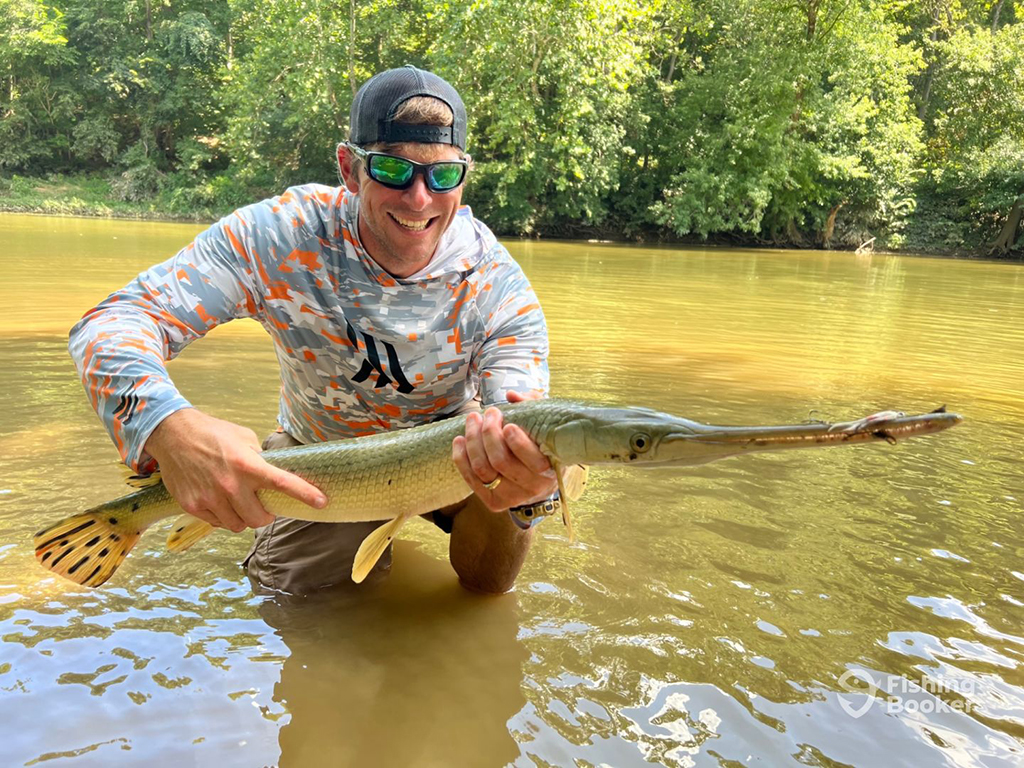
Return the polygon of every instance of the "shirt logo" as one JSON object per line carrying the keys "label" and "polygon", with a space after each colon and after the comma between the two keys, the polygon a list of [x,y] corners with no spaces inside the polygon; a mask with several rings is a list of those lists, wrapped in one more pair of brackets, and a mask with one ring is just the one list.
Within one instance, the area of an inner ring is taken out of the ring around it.
{"label": "shirt logo", "polygon": [[[369,334],[361,332],[367,351],[367,357],[363,362],[359,371],[351,380],[359,384],[365,381],[376,371],[377,377],[374,388],[380,388],[393,383],[392,379],[383,369],[377,349],[377,340]],[[408,394],[414,391],[414,387],[410,384],[403,372],[394,346],[383,340],[382,342],[387,358],[389,368],[400,393]],[[346,322],[347,335],[354,349],[358,349],[356,332],[350,323]]]}

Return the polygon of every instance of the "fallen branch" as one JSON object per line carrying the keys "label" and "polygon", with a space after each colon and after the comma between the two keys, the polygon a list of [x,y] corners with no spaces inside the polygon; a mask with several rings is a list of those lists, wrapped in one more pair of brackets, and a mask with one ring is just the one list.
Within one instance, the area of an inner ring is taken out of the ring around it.
{"label": "fallen branch", "polygon": [[856,247],[855,254],[859,255],[873,251],[873,245],[877,237],[873,237]]}

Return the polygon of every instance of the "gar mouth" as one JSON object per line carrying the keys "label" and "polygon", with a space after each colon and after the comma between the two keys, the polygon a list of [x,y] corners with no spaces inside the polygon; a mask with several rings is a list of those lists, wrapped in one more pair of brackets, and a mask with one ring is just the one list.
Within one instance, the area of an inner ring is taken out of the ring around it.
{"label": "gar mouth", "polygon": [[416,232],[425,230],[431,226],[437,217],[432,217],[427,219],[417,220],[407,219],[392,213],[387,214],[400,226],[407,230]]}

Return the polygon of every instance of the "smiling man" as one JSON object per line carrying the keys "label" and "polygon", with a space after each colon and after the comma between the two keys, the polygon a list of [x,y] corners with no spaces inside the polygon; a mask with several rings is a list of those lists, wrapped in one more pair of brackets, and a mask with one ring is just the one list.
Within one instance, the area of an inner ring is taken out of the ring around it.
{"label": "smiling man", "polygon": [[[489,593],[508,590],[522,566],[531,538],[504,512],[510,507],[546,503],[556,487],[552,471],[537,447],[517,426],[503,425],[497,408],[478,413],[482,405],[543,396],[547,389],[547,337],[543,314],[524,274],[490,232],[460,201],[467,172],[465,107],[456,91],[438,76],[410,66],[379,73],[361,88],[351,107],[350,138],[336,149],[343,187],[298,186],[278,197],[240,209],[207,230],[169,261],[154,267],[89,311],[71,332],[70,349],[91,399],[127,464],[144,473],[159,465],[167,488],[188,513],[231,531],[256,528],[255,544],[245,561],[251,580],[270,589],[299,593],[348,581],[356,548],[377,523],[333,524],[274,518],[261,506],[256,491],[272,487],[315,507],[327,503],[319,489],[263,460],[253,431],[195,410],[170,381],[164,362],[223,321],[245,317],[257,319],[273,338],[281,371],[279,430],[264,441],[263,448],[275,448],[403,428],[468,411],[465,434],[453,443],[453,459],[474,493],[467,502],[432,514],[433,522],[451,534],[450,559],[464,586]],[[377,574],[390,568],[390,551],[376,565]]]}

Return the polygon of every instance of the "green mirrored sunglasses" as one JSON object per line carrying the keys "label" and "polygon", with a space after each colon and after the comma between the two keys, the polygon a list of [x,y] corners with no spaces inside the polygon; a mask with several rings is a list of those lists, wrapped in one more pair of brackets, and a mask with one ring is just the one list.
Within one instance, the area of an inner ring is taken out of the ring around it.
{"label": "green mirrored sunglasses", "polygon": [[346,141],[346,146],[363,161],[370,178],[385,186],[396,189],[407,189],[412,185],[416,174],[422,174],[429,191],[436,193],[443,193],[452,191],[462,184],[468,169],[468,162],[464,160],[449,160],[425,164],[418,163],[406,158],[381,152],[367,151]]}

